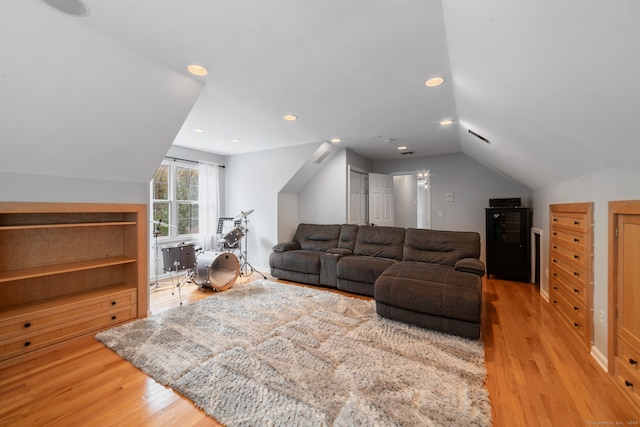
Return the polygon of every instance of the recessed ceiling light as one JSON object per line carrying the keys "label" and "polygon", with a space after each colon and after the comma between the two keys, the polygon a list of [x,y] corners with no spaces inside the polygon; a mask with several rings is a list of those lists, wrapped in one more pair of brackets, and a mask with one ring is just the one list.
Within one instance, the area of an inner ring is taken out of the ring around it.
{"label": "recessed ceiling light", "polygon": [[440,125],[447,126],[445,125],[449,125],[453,123],[453,120],[447,119],[446,120],[442,120],[440,123]]}
{"label": "recessed ceiling light", "polygon": [[336,144],[342,141],[340,138],[334,138],[330,140],[330,142]]}
{"label": "recessed ceiling light", "polygon": [[203,129],[199,128],[193,128],[193,132],[198,133],[203,133],[204,131]]}
{"label": "recessed ceiling light", "polygon": [[231,142],[234,143],[238,143],[241,141],[238,139],[232,139]]}
{"label": "recessed ceiling light", "polygon": [[444,83],[444,78],[440,77],[434,77],[429,79],[425,82],[425,86],[430,87],[435,87],[440,85]]}
{"label": "recessed ceiling light", "polygon": [[405,146],[400,146],[399,145],[398,150],[405,150],[409,147]]}
{"label": "recessed ceiling light", "polygon": [[290,115],[287,115],[283,116],[283,119],[287,121],[293,121],[297,120],[297,116],[289,114]]}
{"label": "recessed ceiling light", "polygon": [[203,66],[195,64],[192,64],[187,66],[187,70],[192,74],[198,76],[205,76],[208,74],[208,70]]}

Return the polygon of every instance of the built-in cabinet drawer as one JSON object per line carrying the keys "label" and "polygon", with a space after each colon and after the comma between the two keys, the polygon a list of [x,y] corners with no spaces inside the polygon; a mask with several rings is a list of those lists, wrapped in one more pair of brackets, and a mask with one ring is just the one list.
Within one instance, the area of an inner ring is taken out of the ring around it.
{"label": "built-in cabinet drawer", "polygon": [[581,341],[590,348],[592,296],[592,243],[593,239],[591,227],[592,221],[592,203],[578,203],[574,204],[550,205],[550,216],[549,287],[550,300],[560,316],[569,327],[576,332]]}
{"label": "built-in cabinet drawer", "polygon": [[3,311],[0,323],[0,360],[11,358],[64,340],[110,327],[135,318],[137,314],[136,289],[122,286],[111,289],[104,289],[96,290],[94,295],[84,293],[80,295],[74,295],[64,298],[58,298],[40,303]]}

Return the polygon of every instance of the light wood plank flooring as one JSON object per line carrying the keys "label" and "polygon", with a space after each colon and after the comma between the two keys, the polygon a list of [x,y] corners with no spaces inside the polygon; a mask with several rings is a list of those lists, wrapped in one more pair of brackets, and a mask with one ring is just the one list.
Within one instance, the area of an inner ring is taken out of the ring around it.
{"label": "light wood plank flooring", "polygon": [[[532,285],[491,279],[485,281],[483,338],[486,350],[487,386],[491,396],[495,426],[552,426],[631,425],[640,420],[640,414],[614,386],[610,377],[595,362],[575,338],[567,332]],[[219,425],[186,399],[151,379],[93,339],[89,337],[40,357],[0,371],[0,426],[202,426]],[[164,285],[152,292],[151,305],[153,312],[158,312],[178,305],[178,294],[171,296],[171,286]],[[183,288],[182,296],[184,305],[212,295],[213,291],[206,293],[191,285]]]}

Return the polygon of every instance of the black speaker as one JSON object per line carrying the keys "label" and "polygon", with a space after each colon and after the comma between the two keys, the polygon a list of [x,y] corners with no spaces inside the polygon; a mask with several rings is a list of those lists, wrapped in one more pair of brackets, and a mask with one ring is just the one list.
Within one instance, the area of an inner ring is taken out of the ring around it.
{"label": "black speaker", "polygon": [[489,199],[489,206],[492,208],[510,208],[521,207],[521,198],[501,198],[499,199]]}

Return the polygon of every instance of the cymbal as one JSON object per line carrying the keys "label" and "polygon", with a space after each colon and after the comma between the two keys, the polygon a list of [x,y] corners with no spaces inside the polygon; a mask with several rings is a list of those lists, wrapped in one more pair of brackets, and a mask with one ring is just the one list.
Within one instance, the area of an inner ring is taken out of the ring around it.
{"label": "cymbal", "polygon": [[242,219],[246,217],[247,217],[254,212],[254,209],[251,209],[247,211],[241,211],[241,213],[234,218],[233,217],[233,221],[241,220]]}

